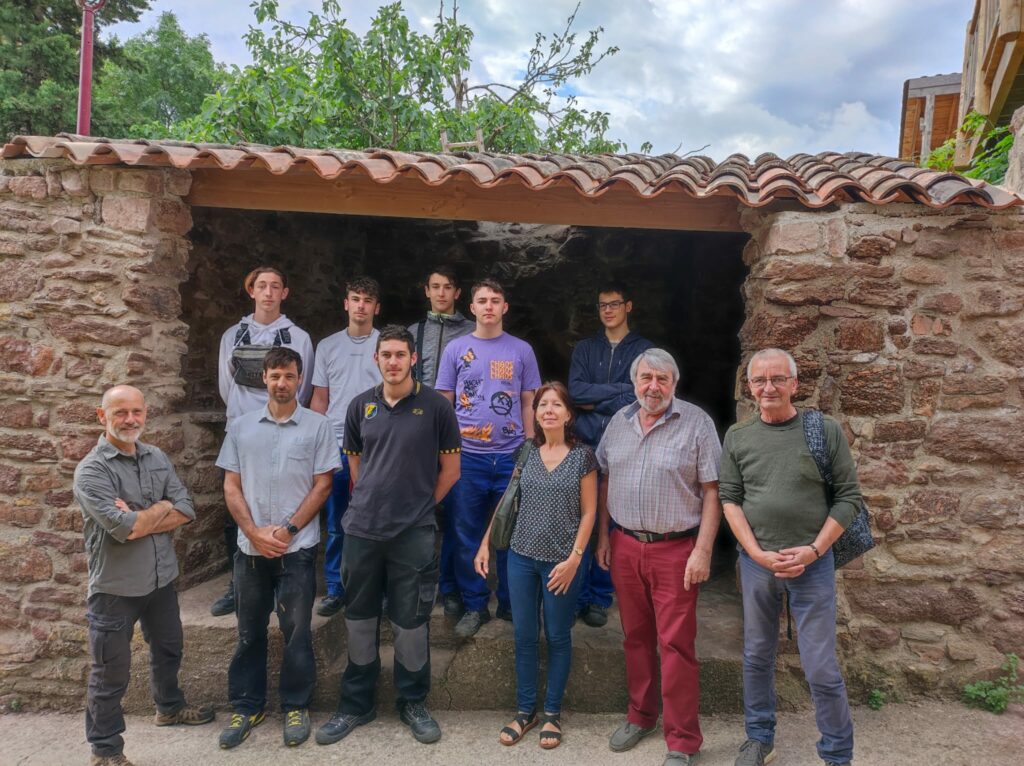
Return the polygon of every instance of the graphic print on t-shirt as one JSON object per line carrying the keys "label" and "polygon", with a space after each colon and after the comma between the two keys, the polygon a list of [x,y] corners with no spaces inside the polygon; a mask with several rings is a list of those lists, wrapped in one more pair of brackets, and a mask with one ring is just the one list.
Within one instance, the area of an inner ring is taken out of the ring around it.
{"label": "graphic print on t-shirt", "polygon": [[482,382],[482,378],[467,378],[462,383],[462,390],[459,395],[459,400],[457,410],[461,410],[467,412],[472,411],[475,405],[482,402],[483,398],[480,394],[480,390]]}
{"label": "graphic print on t-shirt", "polygon": [[514,399],[512,393],[507,391],[497,391],[492,395],[489,406],[491,410],[500,416],[508,416],[511,412],[514,405]]}
{"label": "graphic print on t-shirt", "polygon": [[488,443],[492,442],[493,423],[485,423],[487,424],[466,426],[460,429],[460,433],[463,439],[470,439]]}
{"label": "graphic print on t-shirt", "polygon": [[490,376],[492,380],[499,380],[511,382],[514,376],[514,361],[510,360],[492,360],[490,364]]}
{"label": "graphic print on t-shirt", "polygon": [[472,347],[467,349],[465,354],[460,357],[462,364],[462,369],[468,369],[476,358],[475,352]]}

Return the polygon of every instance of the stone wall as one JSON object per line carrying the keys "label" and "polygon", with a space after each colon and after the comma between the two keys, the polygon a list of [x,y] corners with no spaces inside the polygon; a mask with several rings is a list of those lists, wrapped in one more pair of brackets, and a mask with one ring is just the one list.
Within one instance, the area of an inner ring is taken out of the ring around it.
{"label": "stone wall", "polygon": [[[0,528],[0,707],[81,706],[87,667],[85,627],[86,560],[81,532],[82,518],[70,491],[73,468],[95,443],[100,431],[94,413],[103,389],[114,382],[132,382],[147,391],[150,413],[146,439],[165,449],[186,475],[196,453],[188,428],[174,412],[184,393],[180,362],[188,331],[180,318],[179,283],[187,277],[189,210],[180,200],[192,182],[189,173],[165,170],[77,169],[64,162],[16,160],[0,164]],[[189,527],[178,536],[178,548],[184,559],[196,531]]]}
{"label": "stone wall", "polygon": [[[745,356],[759,347],[780,346],[794,352],[800,367],[799,398],[839,418],[852,444],[866,500],[873,513],[878,548],[840,573],[840,647],[854,688],[888,688],[895,693],[957,693],[966,680],[991,672],[1008,652],[1024,653],[1024,452],[1017,440],[1024,431],[1024,229],[1018,212],[996,213],[965,207],[936,212],[909,205],[847,205],[832,211],[745,212],[743,222],[753,236],[743,256],[752,270],[746,286],[747,318],[741,336]],[[740,416],[752,412],[737,375]],[[782,664],[796,664],[793,645]]]}

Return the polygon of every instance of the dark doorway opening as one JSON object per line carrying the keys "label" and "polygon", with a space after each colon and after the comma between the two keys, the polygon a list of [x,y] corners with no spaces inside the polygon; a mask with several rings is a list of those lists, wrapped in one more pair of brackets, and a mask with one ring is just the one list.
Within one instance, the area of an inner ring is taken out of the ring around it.
{"label": "dark doorway opening", "polygon": [[[601,330],[595,304],[599,288],[609,280],[623,282],[633,294],[632,328],[675,354],[682,371],[679,394],[708,411],[722,435],[735,418],[734,390],[741,355],[738,334],[744,320],[742,287],[748,271],[741,258],[747,234],[515,225],[194,208],[189,282],[182,287],[184,316],[191,329],[184,376],[190,387],[181,409],[200,415],[195,420],[212,422],[223,409],[216,388],[217,352],[221,332],[253,308],[241,285],[245,273],[259,264],[277,265],[289,276],[290,295],[284,305],[285,313],[310,333],[315,342],[344,327],[344,284],[352,276],[366,274],[378,279],[383,291],[380,322],[410,324],[425,312],[422,282],[432,264],[445,263],[455,266],[464,284],[459,306],[466,314],[471,283],[482,276],[495,276],[507,287],[510,306],[505,329],[533,344],[544,377],[566,381],[573,344]],[[714,559],[715,572],[731,572],[736,557],[731,536],[723,528]]]}

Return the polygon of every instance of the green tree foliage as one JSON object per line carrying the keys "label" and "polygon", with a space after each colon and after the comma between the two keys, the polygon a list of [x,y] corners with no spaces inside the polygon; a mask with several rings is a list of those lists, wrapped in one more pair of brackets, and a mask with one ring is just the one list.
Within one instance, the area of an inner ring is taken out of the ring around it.
{"label": "green tree foliage", "polygon": [[[1007,171],[1009,154],[1014,138],[1008,126],[993,126],[985,116],[975,111],[967,114],[958,131],[968,142],[980,136],[979,148],[972,158],[969,166],[962,174],[968,177],[976,178],[995,184],[1001,183]],[[922,164],[933,169],[953,171],[957,138],[953,136],[935,149],[923,160]]]}
{"label": "green tree foliage", "polygon": [[156,25],[139,36],[126,40],[120,60],[107,60],[97,78],[94,99],[93,135],[141,138],[163,138],[169,136],[172,125],[198,114],[206,97],[217,90],[225,79],[224,66],[214,62],[207,35],[190,37],[185,34],[173,13],[163,12]]}
{"label": "green tree foliage", "polygon": [[[18,134],[52,135],[62,131],[75,131],[77,108],[81,12],[73,0],[50,2],[43,0],[3,0],[0,4],[0,140]],[[141,12],[149,8],[149,0],[110,0],[96,17],[96,29],[121,21],[137,21]],[[94,60],[97,67],[118,55],[120,48],[116,40],[101,41],[97,33],[94,49]]]}
{"label": "green tree foliage", "polygon": [[601,27],[578,37],[574,31],[575,9],[562,31],[549,35],[538,33],[524,63],[522,79],[515,83],[474,83],[469,80],[472,29],[459,21],[457,1],[448,11],[442,1],[432,33],[423,35],[411,28],[400,2],[381,7],[362,38],[347,28],[338,0],[322,0],[320,13],[312,12],[304,27],[280,18],[278,0],[255,0],[251,4],[260,27],[250,27],[245,39],[254,63],[234,69],[226,85],[206,101],[200,115],[175,127],[178,137],[201,141],[288,144],[310,147],[380,147],[408,150],[439,150],[441,130],[446,130],[450,141],[471,140],[479,127],[487,150],[500,152],[553,151],[588,153],[626,150],[624,143],[606,138],[608,114],[584,109],[569,92],[574,81],[586,75],[618,48],[598,48]]}

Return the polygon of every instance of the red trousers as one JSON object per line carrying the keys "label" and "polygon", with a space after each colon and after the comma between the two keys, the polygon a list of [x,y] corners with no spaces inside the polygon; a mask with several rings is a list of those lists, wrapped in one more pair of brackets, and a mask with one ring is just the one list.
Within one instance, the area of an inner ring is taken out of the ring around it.
{"label": "red trousers", "polygon": [[658,684],[658,657],[660,652],[661,696],[664,735],[669,750],[692,754],[699,752],[703,740],[698,719],[699,697],[699,668],[695,647],[698,586],[692,584],[689,591],[684,589],[684,571],[697,538],[691,537],[645,544],[615,529],[611,538],[611,575],[618,598],[620,615],[624,636],[624,646],[630,704],[627,717],[631,723],[646,728],[654,726],[659,714]]}

